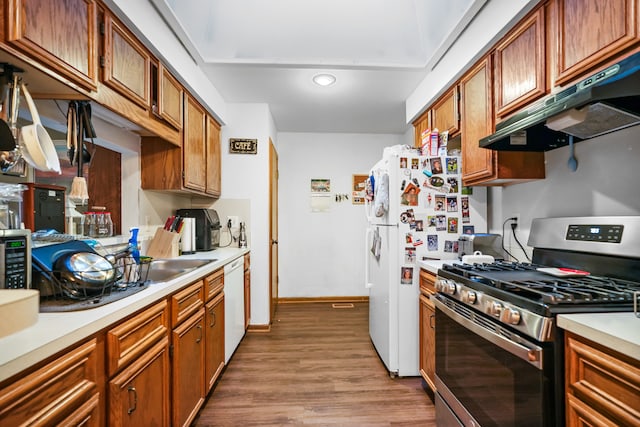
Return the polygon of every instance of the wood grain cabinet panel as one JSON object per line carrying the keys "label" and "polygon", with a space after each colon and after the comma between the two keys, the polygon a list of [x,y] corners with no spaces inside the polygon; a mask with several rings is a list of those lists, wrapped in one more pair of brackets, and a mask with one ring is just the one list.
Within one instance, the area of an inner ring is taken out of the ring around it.
{"label": "wood grain cabinet panel", "polygon": [[544,7],[539,7],[536,11],[512,30],[495,48],[494,54],[495,62],[495,111],[497,119],[504,117],[545,94],[546,90],[546,71],[545,22]]}
{"label": "wood grain cabinet panel", "polygon": [[170,300],[171,316],[171,326],[174,328],[190,316],[202,308],[204,304],[204,299],[203,280],[200,280],[171,296]]}
{"label": "wood grain cabinet panel", "polygon": [[146,110],[150,108],[151,76],[151,56],[142,43],[135,38],[123,25],[107,12],[104,15],[104,35],[103,82],[108,86]]}
{"label": "wood grain cabinet panel", "polygon": [[571,333],[566,333],[565,338],[565,358],[567,426],[640,426],[640,367],[636,360]]}
{"label": "wood grain cabinet panel", "polygon": [[429,298],[429,294],[421,293],[420,298],[419,326],[420,346],[419,358],[420,362],[420,373],[432,391],[436,392],[435,381],[435,305]]}
{"label": "wood grain cabinet panel", "polygon": [[640,42],[639,33],[640,27],[638,7],[640,3],[636,0],[553,0],[551,4],[552,19],[555,24],[550,27],[556,31],[550,35],[551,39],[557,41],[555,85],[563,85],[572,80],[587,74],[596,67],[620,52]]}
{"label": "wood grain cabinet panel", "polygon": [[187,94],[185,94],[185,117],[184,124],[183,157],[184,166],[183,173],[184,187],[195,190],[204,192],[206,188],[206,147],[207,143],[206,138],[206,117],[204,109],[198,104],[196,100]]}
{"label": "wood grain cabinet panel", "polygon": [[182,129],[183,121],[183,107],[184,91],[182,87],[175,77],[161,64],[159,64],[158,71],[159,84],[158,91],[158,114],[165,120],[177,129]]}
{"label": "wood grain cabinet panel", "polygon": [[431,115],[431,111],[427,110],[413,122],[414,129],[415,133],[414,137],[415,139],[415,144],[414,144],[416,148],[421,148],[422,144],[423,133],[426,131],[431,129],[430,120]]}
{"label": "wood grain cabinet panel", "polygon": [[220,268],[208,276],[204,279],[205,293],[205,300],[208,301],[222,291],[224,287],[224,268]]}
{"label": "wood grain cabinet panel", "polygon": [[107,331],[108,374],[111,376],[140,356],[145,351],[161,339],[168,336],[169,325],[168,303],[165,300],[147,309],[115,327]]}
{"label": "wood grain cabinet panel", "polygon": [[207,115],[207,122],[206,133],[207,137],[206,156],[206,193],[218,197],[221,193],[221,153],[220,130],[220,126],[211,116]]}
{"label": "wood grain cabinet panel", "polygon": [[128,426],[134,427],[149,426],[170,426],[169,405],[169,344],[168,337],[166,336],[142,354],[129,366],[109,382],[109,402],[108,425],[113,427]]}
{"label": "wood grain cabinet panel", "polygon": [[100,398],[104,386],[102,372],[104,360],[97,340],[93,339],[72,349],[50,363],[0,390],[0,427],[25,425],[44,426],[63,425],[68,422],[76,426],[76,421],[83,422],[85,426],[102,426]]}
{"label": "wood grain cabinet panel", "polygon": [[459,91],[457,86],[454,86],[451,90],[441,97],[433,106],[431,110],[431,121],[432,129],[436,129],[440,132],[448,131],[449,137],[456,136],[460,129],[459,125],[460,121],[459,106]]}
{"label": "wood grain cabinet panel", "polygon": [[544,152],[510,152],[489,150],[479,146],[479,140],[493,132],[491,57],[486,57],[461,78],[459,85],[461,92],[461,127],[462,149],[462,177],[464,185],[499,185],[536,179],[541,179],[545,177],[544,159]]}
{"label": "wood grain cabinet panel", "polygon": [[220,292],[218,295],[206,304],[205,317],[206,338],[205,343],[205,376],[207,387],[207,392],[211,390],[216,381],[219,377],[224,367],[225,347],[225,330],[224,293]]}
{"label": "wood grain cabinet panel", "polygon": [[7,25],[5,35],[7,43],[43,64],[55,73],[59,73],[74,83],[87,90],[96,91],[98,78],[97,30],[97,9],[95,0],[75,0],[53,1],[27,0],[6,0]]}
{"label": "wood grain cabinet panel", "polygon": [[196,313],[173,330],[172,335],[173,356],[172,369],[172,425],[177,427],[190,425],[204,401],[206,385],[205,380],[205,329],[204,325],[205,311],[202,306]]}

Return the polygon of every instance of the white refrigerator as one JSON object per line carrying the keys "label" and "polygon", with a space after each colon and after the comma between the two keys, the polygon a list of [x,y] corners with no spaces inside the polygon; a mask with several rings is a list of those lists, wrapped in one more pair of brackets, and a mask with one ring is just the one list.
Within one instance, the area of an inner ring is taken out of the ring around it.
{"label": "white refrigerator", "polygon": [[458,237],[461,233],[486,232],[486,190],[482,188],[463,189],[461,179],[461,159],[456,156],[422,156],[418,150],[407,146],[385,147],[383,158],[372,167],[366,186],[365,208],[368,222],[366,236],[365,285],[369,291],[369,331],[372,342],[391,376],[419,376],[419,260],[435,259],[450,260],[457,258]]}

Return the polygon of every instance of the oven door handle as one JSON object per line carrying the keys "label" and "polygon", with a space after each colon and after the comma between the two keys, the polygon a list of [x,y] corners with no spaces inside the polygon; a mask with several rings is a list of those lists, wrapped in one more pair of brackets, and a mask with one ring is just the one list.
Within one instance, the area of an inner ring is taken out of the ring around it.
{"label": "oven door handle", "polygon": [[[519,337],[521,342],[516,342],[498,333],[494,330],[489,329],[485,326],[480,325],[451,309],[437,298],[434,298],[436,307],[449,317],[467,329],[471,331],[528,363],[536,367],[537,369],[542,370],[542,363],[543,348],[526,340],[518,335],[512,334]],[[480,316],[472,312],[471,317]],[[437,332],[438,322],[436,322],[436,334]],[[498,326],[495,322],[490,322]]]}

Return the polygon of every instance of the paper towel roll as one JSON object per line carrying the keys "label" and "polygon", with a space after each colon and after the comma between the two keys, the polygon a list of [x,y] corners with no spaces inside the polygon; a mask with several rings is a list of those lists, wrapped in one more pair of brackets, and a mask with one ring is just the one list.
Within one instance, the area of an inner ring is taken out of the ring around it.
{"label": "paper towel roll", "polygon": [[195,218],[184,218],[184,223],[182,231],[181,240],[181,249],[183,254],[191,254],[195,252]]}

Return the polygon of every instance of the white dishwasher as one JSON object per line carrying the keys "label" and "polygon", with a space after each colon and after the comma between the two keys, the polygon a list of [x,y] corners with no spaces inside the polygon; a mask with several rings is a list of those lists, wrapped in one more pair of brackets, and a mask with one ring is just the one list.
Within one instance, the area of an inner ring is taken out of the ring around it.
{"label": "white dishwasher", "polygon": [[225,305],[225,364],[227,364],[245,333],[244,320],[244,257],[240,257],[224,266],[224,283]]}

